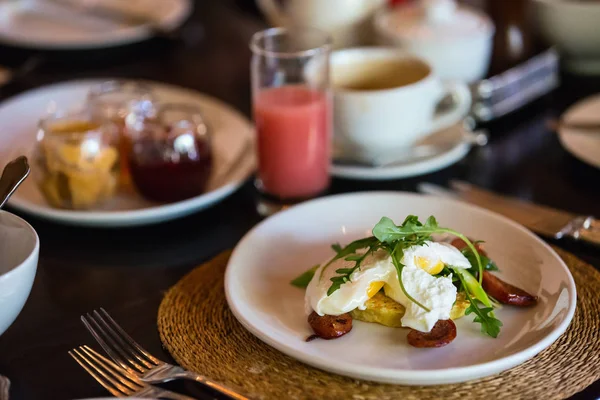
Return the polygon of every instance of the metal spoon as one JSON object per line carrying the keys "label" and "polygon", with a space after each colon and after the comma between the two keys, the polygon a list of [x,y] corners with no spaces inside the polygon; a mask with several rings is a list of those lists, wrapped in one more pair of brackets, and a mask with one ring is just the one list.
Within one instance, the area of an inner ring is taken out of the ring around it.
{"label": "metal spoon", "polygon": [[30,172],[30,168],[26,157],[20,156],[6,165],[0,178],[0,208],[2,208],[10,197],[21,183],[26,179]]}

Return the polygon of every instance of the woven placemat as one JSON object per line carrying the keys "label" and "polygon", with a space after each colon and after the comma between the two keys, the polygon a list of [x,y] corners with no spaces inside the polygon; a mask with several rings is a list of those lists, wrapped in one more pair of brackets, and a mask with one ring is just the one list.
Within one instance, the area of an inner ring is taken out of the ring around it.
{"label": "woven placemat", "polygon": [[501,399],[562,399],[577,393],[600,378],[600,273],[571,254],[555,249],[568,265],[574,277],[578,292],[577,310],[569,329],[550,348],[517,367],[497,375],[466,383],[424,387],[413,387],[366,382],[327,373],[303,364],[264,344],[241,326],[228,308],[224,293],[224,271],[230,253],[226,252],[190,272],[168,291],[159,308],[158,327],[163,344],[177,362],[185,368],[204,375],[238,390],[241,394],[258,399],[351,399],[355,400],[378,399],[453,399],[476,398]]}

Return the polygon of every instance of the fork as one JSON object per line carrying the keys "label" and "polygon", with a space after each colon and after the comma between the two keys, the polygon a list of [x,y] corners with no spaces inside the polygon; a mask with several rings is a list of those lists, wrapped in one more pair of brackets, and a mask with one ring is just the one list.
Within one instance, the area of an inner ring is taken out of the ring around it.
{"label": "fork", "polygon": [[83,323],[91,334],[112,359],[132,376],[143,382],[151,384],[167,382],[176,379],[189,379],[197,382],[235,400],[250,400],[247,398],[226,387],[203,376],[157,359],[145,350],[126,333],[104,309],[99,309],[80,317]]}
{"label": "fork", "polygon": [[194,398],[182,395],[153,386],[143,382],[136,377],[132,377],[124,370],[112,362],[89,347],[84,345],[74,349],[68,352],[71,357],[95,379],[99,383],[113,395],[116,397],[131,396],[142,398],[161,398],[173,400],[195,400]]}

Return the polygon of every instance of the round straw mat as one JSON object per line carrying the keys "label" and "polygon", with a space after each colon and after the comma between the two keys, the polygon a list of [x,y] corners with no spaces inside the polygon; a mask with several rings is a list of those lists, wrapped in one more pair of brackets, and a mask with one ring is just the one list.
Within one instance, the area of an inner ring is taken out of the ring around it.
{"label": "round straw mat", "polygon": [[350,399],[355,400],[378,399],[453,399],[476,398],[503,399],[528,399],[541,398],[545,400],[566,398],[580,391],[600,378],[600,272],[569,253],[555,249],[568,265],[574,277],[578,292],[577,310],[569,329],[548,349],[521,365],[497,375],[464,383],[439,386],[414,387],[375,383],[348,378],[321,371],[301,363],[266,345],[243,328],[228,309],[224,293],[224,272],[230,253],[226,252],[190,272],[168,291],[159,308],[158,327],[163,344],[177,362],[185,368],[197,372],[224,384],[251,398],[258,399]]}

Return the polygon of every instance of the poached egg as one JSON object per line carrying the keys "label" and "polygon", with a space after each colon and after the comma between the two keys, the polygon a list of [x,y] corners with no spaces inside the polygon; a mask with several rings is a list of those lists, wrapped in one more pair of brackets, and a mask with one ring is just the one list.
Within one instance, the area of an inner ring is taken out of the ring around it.
{"label": "poached egg", "polygon": [[396,270],[388,253],[384,250],[379,250],[368,255],[361,265],[360,269],[352,273],[349,280],[328,297],[327,292],[332,283],[330,278],[340,275],[335,271],[341,268],[350,268],[354,266],[354,262],[341,259],[335,261],[324,269],[327,261],[318,268],[307,288],[305,296],[305,307],[308,315],[313,311],[320,315],[340,315],[356,309],[364,310],[366,301],[383,288],[386,295],[404,306],[406,311],[402,319],[403,326],[428,333],[439,319],[450,319],[450,312],[456,299],[457,290],[452,281],[452,275],[436,277],[446,265],[458,268],[471,268],[470,263],[459,250],[450,244],[428,241],[422,245],[406,248],[401,262],[404,266],[402,273],[402,279],[405,289],[412,297],[431,311],[427,311],[408,299],[401,289]]}

